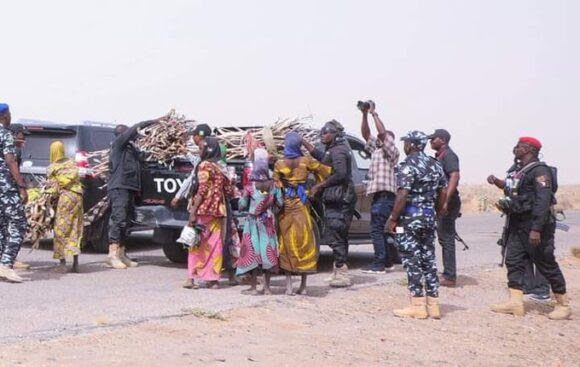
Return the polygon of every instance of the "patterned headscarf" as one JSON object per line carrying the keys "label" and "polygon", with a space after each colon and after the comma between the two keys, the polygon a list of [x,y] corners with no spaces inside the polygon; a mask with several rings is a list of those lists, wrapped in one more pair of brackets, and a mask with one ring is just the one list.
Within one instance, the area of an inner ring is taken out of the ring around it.
{"label": "patterned headscarf", "polygon": [[50,159],[50,163],[54,163],[59,161],[65,158],[65,154],[64,145],[62,141],[55,141],[50,144],[50,156],[49,154]]}
{"label": "patterned headscarf", "polygon": [[252,171],[250,177],[250,181],[256,181],[261,182],[270,180],[268,161],[268,153],[264,148],[259,148],[254,151],[254,159]]}
{"label": "patterned headscarf", "polygon": [[301,149],[302,139],[301,135],[295,132],[291,132],[286,135],[284,142],[284,158],[290,159],[297,158],[303,156]]}

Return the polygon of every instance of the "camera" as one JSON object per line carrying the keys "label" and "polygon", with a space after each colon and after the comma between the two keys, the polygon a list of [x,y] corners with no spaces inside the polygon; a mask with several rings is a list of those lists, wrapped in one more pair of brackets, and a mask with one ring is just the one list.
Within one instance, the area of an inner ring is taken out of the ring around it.
{"label": "camera", "polygon": [[369,110],[371,106],[371,104],[373,104],[375,103],[371,100],[367,100],[369,101],[358,101],[357,104],[357,108],[362,111],[365,112]]}

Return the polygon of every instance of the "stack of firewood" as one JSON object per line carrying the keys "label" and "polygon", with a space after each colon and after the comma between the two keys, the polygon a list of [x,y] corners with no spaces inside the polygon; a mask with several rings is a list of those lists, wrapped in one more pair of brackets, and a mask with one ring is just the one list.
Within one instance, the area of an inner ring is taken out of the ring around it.
{"label": "stack of firewood", "polygon": [[48,192],[46,183],[42,183],[38,189],[38,194],[26,204],[25,211],[28,225],[28,229],[24,241],[31,243],[33,248],[38,248],[40,240],[46,237],[46,236],[52,229],[53,224],[56,212],[55,209],[55,203],[56,199],[54,195]]}

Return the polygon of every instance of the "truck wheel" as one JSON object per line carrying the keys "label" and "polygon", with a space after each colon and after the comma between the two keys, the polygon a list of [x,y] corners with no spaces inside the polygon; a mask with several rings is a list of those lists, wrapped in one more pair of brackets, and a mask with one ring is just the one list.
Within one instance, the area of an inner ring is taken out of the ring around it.
{"label": "truck wheel", "polygon": [[163,251],[165,255],[171,262],[178,263],[186,263],[188,254],[187,250],[182,247],[182,245],[174,241],[170,242],[163,243]]}
{"label": "truck wheel", "polygon": [[96,252],[101,253],[107,253],[109,245],[108,230],[109,215],[107,214],[97,223],[92,226],[88,229],[88,236],[89,236],[87,240],[91,246]]}

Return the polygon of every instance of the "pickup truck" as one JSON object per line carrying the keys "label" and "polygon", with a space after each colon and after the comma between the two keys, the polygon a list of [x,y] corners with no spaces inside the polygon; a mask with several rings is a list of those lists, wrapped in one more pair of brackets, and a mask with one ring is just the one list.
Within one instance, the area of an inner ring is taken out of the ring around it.
{"label": "pickup truck", "polygon": [[[171,168],[154,162],[144,162],[142,172],[142,194],[137,198],[134,218],[131,231],[154,229],[153,241],[161,245],[167,258],[173,262],[186,262],[187,254],[180,244],[175,242],[188,219],[185,202],[175,210],[169,207],[169,203],[192,170],[190,161],[177,159]],[[365,195],[365,185],[371,156],[364,149],[365,143],[354,136],[346,135],[353,154],[353,177],[358,198],[356,209],[357,214],[351,225],[349,239],[352,244],[369,242],[369,233],[371,198]],[[245,162],[240,160],[227,161],[228,165],[234,166],[238,177],[243,177]],[[234,200],[232,206],[237,219],[243,221],[243,213],[237,212],[237,204]],[[322,223],[317,221],[318,229]]]}

